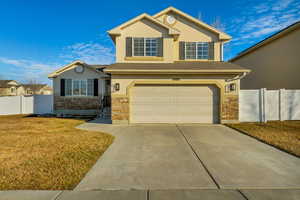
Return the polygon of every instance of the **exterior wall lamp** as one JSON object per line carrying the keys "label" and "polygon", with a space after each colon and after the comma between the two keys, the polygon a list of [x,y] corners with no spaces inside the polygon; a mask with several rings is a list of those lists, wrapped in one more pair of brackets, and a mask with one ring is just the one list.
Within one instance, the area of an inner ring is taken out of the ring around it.
{"label": "exterior wall lamp", "polygon": [[119,91],[120,89],[120,84],[119,83],[115,83],[114,86],[115,91]]}
{"label": "exterior wall lamp", "polygon": [[236,89],[236,84],[235,83],[231,83],[229,86],[229,90],[231,91],[235,91]]}

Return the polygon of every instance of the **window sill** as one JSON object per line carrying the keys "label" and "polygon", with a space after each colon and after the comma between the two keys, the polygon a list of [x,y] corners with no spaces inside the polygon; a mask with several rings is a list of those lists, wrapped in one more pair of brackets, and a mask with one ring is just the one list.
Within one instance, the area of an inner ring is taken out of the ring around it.
{"label": "window sill", "polygon": [[60,97],[71,98],[97,98],[100,96],[85,96],[81,95],[75,96],[77,95],[72,96],[68,95],[69,96],[62,96]]}
{"label": "window sill", "polygon": [[217,61],[217,60],[203,59],[187,59],[183,60],[178,60],[178,62],[197,62],[206,61],[204,62],[211,61]]}
{"label": "window sill", "polygon": [[164,60],[163,57],[149,56],[135,56],[131,57],[125,57],[125,60],[132,61],[162,61]]}

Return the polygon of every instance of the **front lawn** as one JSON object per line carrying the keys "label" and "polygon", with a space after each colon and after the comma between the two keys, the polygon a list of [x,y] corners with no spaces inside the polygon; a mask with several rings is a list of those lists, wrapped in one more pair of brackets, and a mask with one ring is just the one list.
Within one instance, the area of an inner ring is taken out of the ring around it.
{"label": "front lawn", "polygon": [[232,124],[228,124],[228,126],[239,130],[245,133],[271,145],[295,155],[300,156],[300,121],[271,121],[266,123],[248,123]]}
{"label": "front lawn", "polygon": [[46,118],[38,117],[29,117],[22,115],[15,115],[13,116],[0,116],[0,190],[31,190],[68,190],[74,188],[113,141],[113,136],[104,133],[87,131],[77,129],[74,127],[84,122],[83,120],[73,119]]}

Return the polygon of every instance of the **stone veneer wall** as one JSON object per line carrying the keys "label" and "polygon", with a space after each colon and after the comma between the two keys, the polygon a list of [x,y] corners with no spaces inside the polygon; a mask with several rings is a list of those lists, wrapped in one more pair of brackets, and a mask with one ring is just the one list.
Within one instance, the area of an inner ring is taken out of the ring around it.
{"label": "stone veneer wall", "polygon": [[223,103],[222,108],[221,119],[222,121],[226,121],[231,122],[240,120],[239,119],[239,100],[238,95],[224,95]]}
{"label": "stone veneer wall", "polygon": [[95,96],[87,97],[74,97],[58,96],[54,96],[54,110],[100,110],[101,105],[101,101],[99,97],[93,97]]}
{"label": "stone veneer wall", "polygon": [[113,122],[120,122],[118,121],[128,122],[129,120],[129,98],[125,96],[112,96],[111,99],[111,118]]}

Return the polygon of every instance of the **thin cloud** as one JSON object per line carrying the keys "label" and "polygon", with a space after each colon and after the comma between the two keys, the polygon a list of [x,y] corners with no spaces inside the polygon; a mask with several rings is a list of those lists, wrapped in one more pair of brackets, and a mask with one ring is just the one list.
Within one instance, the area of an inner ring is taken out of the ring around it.
{"label": "thin cloud", "polygon": [[248,44],[249,46],[278,31],[294,23],[300,19],[299,11],[300,3],[296,1],[292,0],[279,0],[273,1],[269,0],[257,5],[250,6],[244,14],[243,18],[232,18],[228,31],[234,38],[230,44],[232,46],[244,45]]}
{"label": "thin cloud", "polygon": [[[16,79],[23,82],[34,79],[40,82],[49,82],[47,78],[47,74],[51,73],[56,67],[57,69],[57,64],[47,64],[32,60],[20,59],[8,58],[4,57],[0,57],[0,62],[4,64],[6,64],[10,66],[9,70],[10,71],[5,73],[5,78],[11,77],[15,77],[12,79]],[[8,78],[11,79],[13,78]]]}
{"label": "thin cloud", "polygon": [[76,43],[68,46],[64,48],[64,54],[60,55],[61,58],[65,58],[67,60],[66,61],[70,62],[74,60],[81,60],[89,64],[110,64],[114,62],[115,57],[113,49],[111,48],[98,43],[89,42],[87,43]]}

